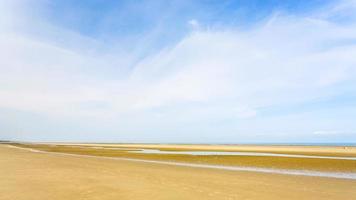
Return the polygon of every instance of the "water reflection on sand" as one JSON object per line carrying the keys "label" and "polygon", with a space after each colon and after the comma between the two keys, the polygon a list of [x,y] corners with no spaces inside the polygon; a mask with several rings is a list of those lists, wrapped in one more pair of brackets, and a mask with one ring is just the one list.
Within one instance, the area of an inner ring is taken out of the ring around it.
{"label": "water reflection on sand", "polygon": [[164,154],[195,155],[226,155],[247,156],[265,156],[280,157],[284,157],[305,158],[312,158],[329,159],[350,160],[356,160],[356,157],[346,157],[326,156],[322,156],[306,155],[286,154],[271,153],[251,152],[236,152],[216,151],[168,151],[152,149],[138,149],[140,150],[134,150],[129,152],[134,153],[155,154]]}

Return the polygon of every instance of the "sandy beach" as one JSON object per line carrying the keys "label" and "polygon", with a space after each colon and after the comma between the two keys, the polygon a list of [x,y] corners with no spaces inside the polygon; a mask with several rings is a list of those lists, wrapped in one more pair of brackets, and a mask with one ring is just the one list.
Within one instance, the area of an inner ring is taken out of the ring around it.
{"label": "sandy beach", "polygon": [[199,151],[199,150],[206,151],[233,151],[256,152],[284,153],[289,153],[311,155],[322,155],[345,156],[356,156],[356,146],[309,146],[297,145],[293,146],[281,145],[218,145],[196,144],[105,144],[73,143],[53,143],[51,144],[64,145],[69,145],[92,146],[112,147],[133,148],[146,148],[167,150],[176,151],[186,151],[190,150]]}
{"label": "sandy beach", "polygon": [[[48,152],[66,153],[73,154],[99,156],[140,159],[147,160],[176,162],[183,163],[207,164],[214,165],[255,167],[292,170],[307,170],[327,172],[351,172],[356,173],[356,156],[352,157],[355,153],[355,147],[350,147],[312,146],[270,146],[226,145],[182,145],[140,144],[63,144],[34,144],[27,143],[23,144],[14,144],[19,147],[35,149]],[[261,154],[266,153],[280,155],[284,156],[269,156],[247,155],[243,156],[227,155],[188,155],[183,153],[188,151],[193,152],[203,151],[206,152],[228,152]],[[171,154],[147,154],[139,153],[140,149],[145,150],[165,151]],[[335,159],[321,159],[326,157]]]}
{"label": "sandy beach", "polygon": [[0,0],[0,200],[356,200],[356,0],[213,0],[86,0]]}
{"label": "sandy beach", "polygon": [[121,160],[102,159],[98,157],[86,157],[38,153],[15,148],[11,148],[3,143],[0,147],[0,164],[1,168],[0,175],[0,199],[9,200],[16,199],[20,200],[61,199],[300,199],[351,199],[356,197],[356,180],[317,177],[285,175],[265,173],[234,171],[175,166],[161,164],[133,162]]}

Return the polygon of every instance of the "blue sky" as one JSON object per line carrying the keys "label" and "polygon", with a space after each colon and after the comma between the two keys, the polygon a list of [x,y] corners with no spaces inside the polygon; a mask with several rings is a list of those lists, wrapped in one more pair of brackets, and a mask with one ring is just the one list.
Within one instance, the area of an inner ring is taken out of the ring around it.
{"label": "blue sky", "polygon": [[356,0],[323,1],[279,1],[275,0],[205,1],[107,1],[91,0],[85,1],[55,0],[0,0],[0,138],[14,140],[47,141],[138,142],[200,143],[283,143],[356,142],[356,50]]}

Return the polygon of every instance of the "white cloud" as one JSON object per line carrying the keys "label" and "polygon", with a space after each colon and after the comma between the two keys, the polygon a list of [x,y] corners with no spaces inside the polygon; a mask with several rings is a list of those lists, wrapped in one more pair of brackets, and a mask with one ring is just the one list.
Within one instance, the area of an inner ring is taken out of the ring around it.
{"label": "white cloud", "polygon": [[[189,104],[194,105],[180,111],[188,116],[195,112],[194,118],[216,117],[247,118],[256,116],[260,107],[302,102],[331,95],[329,89],[344,81],[356,81],[356,44],[348,41],[356,41],[356,21],[347,24],[337,23],[329,19],[328,11],[324,11],[325,15],[298,16],[276,15],[265,24],[246,30],[235,29],[217,30],[195,30],[174,46],[163,50],[142,60],[130,70],[123,66],[131,63],[126,57],[136,57],[120,52],[111,52],[107,55],[96,52],[88,53],[86,44],[71,45],[67,43],[58,44],[55,37],[51,40],[38,38],[21,30],[16,30],[2,26],[0,38],[0,107],[64,116],[112,116],[131,113],[150,112],[155,109],[176,110],[180,105]],[[98,43],[78,34],[69,34],[67,30],[52,27],[64,35],[63,41],[91,41],[89,46],[94,49]],[[0,18],[12,19],[14,24],[21,20],[16,12],[7,13]],[[193,18],[187,23],[194,28],[199,27],[199,22]],[[332,16],[338,15],[341,8],[334,8]],[[174,119],[176,117],[172,115],[167,117]]]}
{"label": "white cloud", "polygon": [[321,130],[319,131],[314,131],[313,134],[318,135],[339,135],[348,134],[349,132],[342,131],[328,130]]}
{"label": "white cloud", "polygon": [[188,21],[188,23],[193,29],[197,29],[200,28],[200,24],[196,19],[192,19]]}

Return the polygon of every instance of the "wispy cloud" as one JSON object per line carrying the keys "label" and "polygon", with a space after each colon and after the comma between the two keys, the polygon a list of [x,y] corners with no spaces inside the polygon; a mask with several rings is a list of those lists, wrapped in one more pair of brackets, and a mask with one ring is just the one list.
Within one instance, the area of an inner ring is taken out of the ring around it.
{"label": "wispy cloud", "polygon": [[[39,113],[49,116],[78,118],[82,117],[109,118],[115,119],[130,115],[139,116],[144,119],[154,113],[171,121],[179,121],[176,115],[179,108],[180,116],[185,116],[185,120],[210,119],[244,119],[258,117],[259,108],[284,104],[299,103],[335,95],[346,86],[341,84],[347,82],[349,88],[356,89],[356,19],[352,17],[356,7],[355,1],[343,1],[334,5],[331,9],[319,10],[306,16],[287,14],[273,15],[268,19],[248,29],[241,29],[233,27],[221,28],[205,28],[194,18],[187,22],[193,29],[175,44],[144,56],[124,50],[119,44],[113,44],[116,48],[100,41],[53,25],[47,21],[31,16],[26,8],[28,4],[17,1],[2,1],[0,23],[0,107]],[[350,19],[346,24],[335,19],[339,17]],[[25,20],[29,28],[21,28]]]}
{"label": "wispy cloud", "polygon": [[320,130],[318,131],[314,131],[313,134],[318,135],[322,135],[320,136],[327,135],[343,135],[348,134],[352,134],[354,133],[344,131],[330,130]]}

